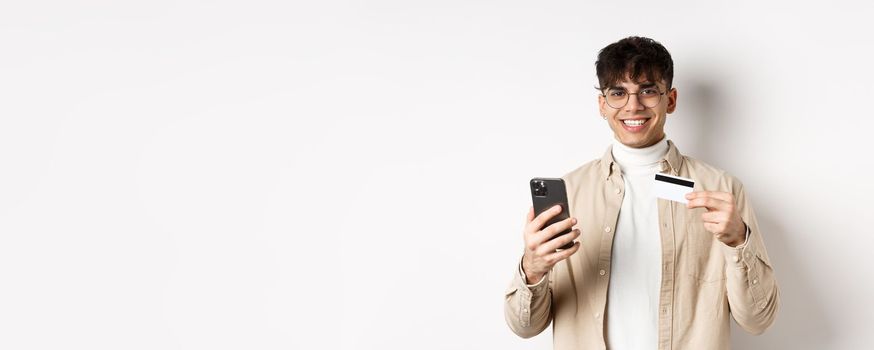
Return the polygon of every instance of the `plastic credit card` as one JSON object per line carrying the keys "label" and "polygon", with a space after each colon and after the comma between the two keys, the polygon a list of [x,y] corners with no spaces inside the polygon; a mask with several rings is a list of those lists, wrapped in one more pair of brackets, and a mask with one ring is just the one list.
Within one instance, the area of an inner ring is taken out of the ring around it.
{"label": "plastic credit card", "polygon": [[655,174],[655,182],[653,186],[653,191],[656,197],[687,204],[688,202],[685,197],[686,194],[693,192],[694,184],[694,180],[686,178],[658,173],[660,174]]}

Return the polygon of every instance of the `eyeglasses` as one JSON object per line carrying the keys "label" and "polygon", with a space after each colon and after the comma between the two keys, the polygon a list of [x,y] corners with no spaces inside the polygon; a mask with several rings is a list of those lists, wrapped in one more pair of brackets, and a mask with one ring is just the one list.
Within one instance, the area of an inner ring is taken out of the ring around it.
{"label": "eyeglasses", "polygon": [[605,98],[608,105],[616,110],[624,107],[628,103],[630,95],[637,95],[638,101],[639,103],[648,108],[652,108],[656,106],[660,103],[660,97],[666,93],[660,91],[655,87],[648,87],[642,89],[636,93],[630,93],[621,88],[615,88],[607,89],[606,94],[602,94]]}

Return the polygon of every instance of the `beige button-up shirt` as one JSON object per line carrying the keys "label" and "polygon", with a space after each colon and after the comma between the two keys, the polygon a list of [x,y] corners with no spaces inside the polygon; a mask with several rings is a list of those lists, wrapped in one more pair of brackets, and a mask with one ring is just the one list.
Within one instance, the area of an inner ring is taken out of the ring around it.
{"label": "beige button-up shirt", "polygon": [[[662,161],[662,173],[695,179],[694,191],[720,191],[732,193],[736,200],[736,209],[749,228],[747,241],[743,245],[733,248],[722,243],[704,228],[701,216],[705,208],[688,209],[681,203],[658,199],[662,276],[659,301],[658,342],[653,349],[729,349],[729,319],[733,318],[742,328],[754,334],[760,334],[773,323],[779,304],[778,288],[756,219],[740,181],[723,171],[697,160],[681,155],[673,142],[669,141],[669,149]],[[513,280],[505,295],[505,318],[512,331],[523,338],[536,336],[552,322],[555,350],[605,349],[605,314],[610,273],[613,236],[625,190],[619,167],[609,148],[604,156],[582,166],[563,177],[566,183],[571,216],[579,220],[581,248],[574,255],[556,265],[539,284],[528,286],[518,266],[514,269]]]}

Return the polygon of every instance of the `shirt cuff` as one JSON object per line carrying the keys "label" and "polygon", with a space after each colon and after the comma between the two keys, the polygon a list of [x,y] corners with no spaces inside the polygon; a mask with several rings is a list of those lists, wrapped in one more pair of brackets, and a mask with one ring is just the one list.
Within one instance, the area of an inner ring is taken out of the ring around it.
{"label": "shirt cuff", "polygon": [[522,266],[521,260],[519,266],[519,277],[522,285],[525,289],[530,291],[534,295],[539,295],[543,293],[547,288],[548,284],[546,281],[549,275],[548,271],[537,283],[533,284],[527,284],[527,278]]}
{"label": "shirt cuff", "polygon": [[749,226],[745,224],[746,230],[745,235],[745,239],[744,243],[734,247],[729,246],[723,243],[721,244],[722,248],[726,261],[729,266],[733,266],[739,268],[744,268],[747,258],[751,257],[750,253],[745,251],[749,243],[750,230]]}

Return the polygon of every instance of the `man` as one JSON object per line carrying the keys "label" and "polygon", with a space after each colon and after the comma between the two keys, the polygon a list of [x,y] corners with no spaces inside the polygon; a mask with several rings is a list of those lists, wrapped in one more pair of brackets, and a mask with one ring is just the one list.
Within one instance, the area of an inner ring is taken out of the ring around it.
{"label": "man", "polygon": [[[565,175],[569,204],[570,218],[544,228],[544,224],[562,209],[557,206],[535,217],[531,208],[523,234],[526,249],[505,297],[505,318],[512,331],[525,339],[540,334],[552,321],[555,349],[729,349],[729,321],[730,317],[749,333],[760,334],[773,323],[779,303],[777,285],[757,222],[742,185],[736,178],[703,162],[682,155],[664,133],[665,118],[676,109],[678,89],[672,87],[673,63],[669,52],[655,40],[631,36],[601,49],[596,64],[600,93],[598,100],[601,116],[613,131],[615,140],[603,156]],[[695,180],[694,191],[685,196],[689,204],[654,197],[652,188],[657,172]],[[555,249],[579,238],[571,249]],[[571,227],[572,232],[551,239]]]}

